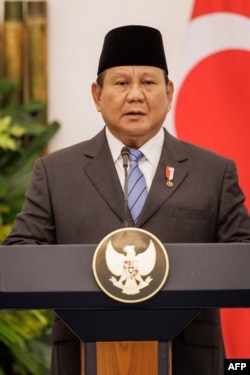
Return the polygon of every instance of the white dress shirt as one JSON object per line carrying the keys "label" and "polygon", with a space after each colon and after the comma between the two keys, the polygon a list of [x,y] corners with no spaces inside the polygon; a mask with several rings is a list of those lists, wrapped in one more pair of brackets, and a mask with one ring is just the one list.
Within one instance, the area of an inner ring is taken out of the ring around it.
{"label": "white dress shirt", "polygon": [[[145,177],[147,187],[147,191],[149,192],[160,158],[164,141],[164,132],[162,127],[159,132],[152,138],[141,147],[140,150],[144,155],[139,162],[139,166],[141,170]],[[125,145],[112,134],[106,126],[106,134],[108,143],[114,162],[122,188],[124,189],[124,171],[122,158],[121,153],[122,149]]]}

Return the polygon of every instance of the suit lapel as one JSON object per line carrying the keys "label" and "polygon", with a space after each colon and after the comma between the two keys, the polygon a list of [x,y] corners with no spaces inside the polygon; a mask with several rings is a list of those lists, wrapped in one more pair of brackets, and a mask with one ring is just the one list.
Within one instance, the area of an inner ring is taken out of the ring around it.
{"label": "suit lapel", "polygon": [[[142,226],[176,191],[188,173],[188,169],[186,163],[187,157],[183,149],[182,143],[177,139],[165,131],[165,137],[163,149],[157,169],[145,204],[136,226]],[[91,140],[85,150],[85,158],[89,159],[85,167],[85,171],[92,184],[115,214],[123,221],[124,217],[124,195],[106,139],[105,132],[103,131]],[[165,170],[167,165],[175,168],[174,172],[173,187],[168,187],[166,184]]]}
{"label": "suit lapel", "polygon": [[[183,149],[182,143],[178,140],[170,135],[166,130],[165,132],[165,139],[163,148],[159,163],[146,201],[141,214],[137,223],[137,226],[141,226],[145,222],[177,191],[180,185],[185,178],[188,172],[187,164],[183,161],[187,160],[187,157]],[[168,187],[166,183],[166,177],[165,173],[166,169],[166,166],[170,166],[174,168],[173,187]]]}
{"label": "suit lapel", "polygon": [[95,188],[118,217],[122,220],[124,219],[124,197],[122,188],[117,174],[111,154],[107,143],[106,138],[104,130],[93,139],[93,142],[90,142],[85,153],[85,158],[90,159],[85,168],[85,171],[88,177]]}

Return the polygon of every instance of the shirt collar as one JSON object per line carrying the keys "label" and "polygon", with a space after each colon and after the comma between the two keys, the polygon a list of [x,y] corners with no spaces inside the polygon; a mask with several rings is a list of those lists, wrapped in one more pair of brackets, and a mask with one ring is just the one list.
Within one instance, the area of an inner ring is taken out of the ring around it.
{"label": "shirt collar", "polygon": [[121,151],[122,149],[125,145],[110,132],[107,126],[105,128],[107,140],[110,150],[114,163],[118,162],[117,161],[121,156]]}
{"label": "shirt collar", "polygon": [[164,133],[163,128],[161,128],[156,135],[143,145],[140,149],[146,158],[152,165],[155,169],[157,168],[160,158],[163,146],[164,140]]}
{"label": "shirt collar", "polygon": [[[156,170],[161,154],[164,141],[164,132],[162,127],[157,134],[143,145],[140,149],[143,153],[145,157],[152,165]],[[111,153],[114,163],[116,163],[118,159],[121,159],[121,150],[125,145],[112,134],[106,126],[106,134],[107,140]]]}

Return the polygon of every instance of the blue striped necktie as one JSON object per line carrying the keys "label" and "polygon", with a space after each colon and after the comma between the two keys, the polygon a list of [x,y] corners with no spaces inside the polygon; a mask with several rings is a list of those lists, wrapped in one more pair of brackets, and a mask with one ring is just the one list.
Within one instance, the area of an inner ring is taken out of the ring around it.
{"label": "blue striped necktie", "polygon": [[139,160],[143,157],[143,153],[139,150],[135,149],[130,149],[130,153],[129,157],[130,161],[128,175],[128,207],[130,211],[132,217],[135,223],[137,221],[146,199],[147,195],[147,190],[145,178],[143,174],[138,165]]}

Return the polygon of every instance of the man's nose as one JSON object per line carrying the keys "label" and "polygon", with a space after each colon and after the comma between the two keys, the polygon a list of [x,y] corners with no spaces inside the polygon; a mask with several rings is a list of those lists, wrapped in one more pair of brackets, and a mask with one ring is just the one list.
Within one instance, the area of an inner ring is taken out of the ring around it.
{"label": "man's nose", "polygon": [[143,89],[139,84],[132,84],[129,88],[127,98],[128,101],[140,101],[144,100],[144,96]]}

